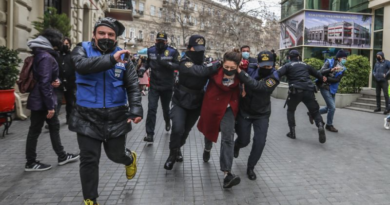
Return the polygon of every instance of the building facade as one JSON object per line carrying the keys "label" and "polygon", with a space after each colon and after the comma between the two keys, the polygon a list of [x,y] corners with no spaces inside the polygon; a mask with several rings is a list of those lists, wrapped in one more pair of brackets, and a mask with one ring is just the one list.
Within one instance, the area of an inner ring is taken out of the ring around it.
{"label": "building facade", "polygon": [[[279,33],[279,28],[275,20],[271,19],[264,22],[260,19],[251,17],[243,13],[235,13],[229,8],[210,0],[133,0],[133,21],[125,20],[120,19],[126,28],[126,32],[119,39],[120,46],[126,41],[130,46],[129,50],[133,53],[151,46],[155,44],[155,37],[158,32],[162,31],[168,33],[168,43],[181,51],[184,51],[189,38],[192,34],[199,34],[205,36],[207,49],[205,54],[215,58],[222,57],[224,52],[243,45],[247,45],[251,46],[251,55],[254,56],[260,51],[266,49],[277,49],[278,43],[278,39],[274,37]],[[117,7],[119,1],[108,1],[109,7]],[[106,15],[115,17],[111,10],[111,14],[106,13]]]}

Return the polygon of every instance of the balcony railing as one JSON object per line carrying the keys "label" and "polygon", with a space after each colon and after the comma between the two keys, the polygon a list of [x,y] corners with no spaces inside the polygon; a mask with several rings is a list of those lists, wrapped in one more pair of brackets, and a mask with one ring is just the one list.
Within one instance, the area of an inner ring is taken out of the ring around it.
{"label": "balcony railing", "polygon": [[143,42],[143,38],[136,38],[136,41],[139,42]]}
{"label": "balcony railing", "polygon": [[139,18],[144,15],[144,11],[142,10],[134,10],[133,13],[133,17],[135,18]]}
{"label": "balcony railing", "polygon": [[187,6],[185,5],[182,9],[183,12],[185,13],[189,13],[194,12],[194,7],[192,6]]}
{"label": "balcony railing", "polygon": [[132,10],[133,8],[133,4],[132,6],[131,0],[115,0],[117,1],[113,1],[110,5],[109,3],[109,8],[116,9]]}

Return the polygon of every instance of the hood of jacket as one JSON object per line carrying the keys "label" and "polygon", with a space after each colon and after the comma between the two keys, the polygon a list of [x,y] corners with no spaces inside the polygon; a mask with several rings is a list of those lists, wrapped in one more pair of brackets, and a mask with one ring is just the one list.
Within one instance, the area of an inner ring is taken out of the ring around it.
{"label": "hood of jacket", "polygon": [[53,48],[51,44],[48,39],[42,36],[38,36],[38,37],[27,42],[28,47],[31,49],[37,48],[41,48],[53,50]]}
{"label": "hood of jacket", "polygon": [[385,57],[383,52],[378,52],[377,55],[380,55],[382,58],[382,60],[385,60]]}

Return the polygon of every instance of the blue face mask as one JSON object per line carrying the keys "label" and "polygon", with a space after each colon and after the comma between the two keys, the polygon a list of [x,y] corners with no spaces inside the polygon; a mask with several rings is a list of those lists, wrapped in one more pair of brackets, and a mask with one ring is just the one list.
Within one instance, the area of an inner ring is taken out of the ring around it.
{"label": "blue face mask", "polygon": [[347,60],[346,59],[342,59],[340,63],[341,65],[345,65],[345,64]]}
{"label": "blue face mask", "polygon": [[242,52],[242,56],[244,59],[248,59],[250,55],[249,52]]}

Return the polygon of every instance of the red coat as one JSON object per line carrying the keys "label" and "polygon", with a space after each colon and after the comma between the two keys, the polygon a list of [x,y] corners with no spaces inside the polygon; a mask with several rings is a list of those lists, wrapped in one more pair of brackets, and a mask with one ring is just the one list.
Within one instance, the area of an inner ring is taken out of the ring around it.
{"label": "red coat", "polygon": [[222,84],[222,80],[224,75],[222,66],[218,72],[210,78],[205,95],[203,101],[201,113],[199,121],[197,125],[199,131],[203,133],[207,139],[216,142],[219,134],[221,121],[226,111],[228,104],[229,104],[236,118],[238,111],[239,91],[239,81],[237,75],[234,79],[234,83],[228,87],[227,87]]}

